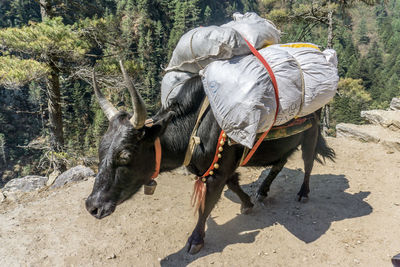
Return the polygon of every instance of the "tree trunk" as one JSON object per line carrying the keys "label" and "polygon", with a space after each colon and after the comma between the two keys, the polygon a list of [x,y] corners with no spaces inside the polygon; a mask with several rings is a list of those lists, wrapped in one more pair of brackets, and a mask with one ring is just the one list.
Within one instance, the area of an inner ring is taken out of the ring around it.
{"label": "tree trunk", "polygon": [[[328,131],[330,128],[330,107],[329,105],[325,105],[323,109],[323,123],[322,128],[323,128],[322,132],[324,136],[327,136],[328,135]],[[328,31],[327,44],[327,48],[332,48],[333,44],[333,20],[332,18],[333,14],[333,10],[331,10],[328,14]]]}
{"label": "tree trunk", "polygon": [[53,151],[57,152],[61,151],[64,145],[63,128],[62,114],[61,105],[60,82],[59,77],[60,76],[59,71],[55,64],[52,61],[50,64],[51,70],[50,77],[47,88],[48,102],[49,119],[50,125],[49,127],[50,131],[50,145]]}
{"label": "tree trunk", "polygon": [[2,136],[0,136],[0,155],[2,156],[4,164],[5,167],[7,163],[6,159],[5,148],[5,140],[3,139],[6,139]]}
{"label": "tree trunk", "polygon": [[332,18],[333,14],[333,10],[331,10],[328,14],[328,33],[327,44],[327,48],[332,48],[333,44],[333,20]]}
{"label": "tree trunk", "polygon": [[49,0],[39,0],[40,7],[41,11],[41,17],[43,21],[45,19],[43,18],[50,17],[50,19],[53,15],[52,14],[52,8],[51,1]]}
{"label": "tree trunk", "polygon": [[323,136],[328,136],[328,131],[330,128],[330,105],[328,104],[324,106],[323,111],[322,131]]}

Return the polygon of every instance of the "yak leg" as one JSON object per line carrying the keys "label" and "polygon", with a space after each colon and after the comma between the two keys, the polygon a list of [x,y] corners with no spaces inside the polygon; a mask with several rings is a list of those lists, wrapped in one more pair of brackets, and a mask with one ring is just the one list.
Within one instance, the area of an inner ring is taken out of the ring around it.
{"label": "yak leg", "polygon": [[[267,196],[270,189],[270,186],[279,173],[287,162],[287,158],[282,158],[280,161],[273,165],[268,175],[263,181],[259,188],[257,193],[256,196],[257,201],[262,202]],[[262,175],[261,173],[260,177],[260,179]]]}
{"label": "yak leg", "polygon": [[249,195],[243,191],[239,184],[239,175],[240,174],[236,173],[228,179],[227,184],[228,188],[231,190],[240,198],[241,202],[241,207],[240,209],[242,214],[249,214],[251,211],[254,205],[251,201]]}
{"label": "yak leg", "polygon": [[300,190],[297,195],[298,195],[298,201],[301,201],[303,197],[308,201],[308,195],[310,191],[309,184],[310,177],[313,166],[316,149],[317,142],[319,133],[317,124],[308,131],[305,132],[304,138],[302,144],[302,156],[304,163],[304,171],[305,171],[303,183]]}
{"label": "yak leg", "polygon": [[208,217],[220,197],[225,184],[226,184],[226,179],[222,179],[220,176],[218,180],[215,176],[209,176],[207,182],[207,190],[206,195],[204,212],[201,211],[201,208],[199,208],[199,217],[196,226],[188,240],[188,252],[191,254],[195,254],[199,252],[204,245],[205,229],[205,224]]}

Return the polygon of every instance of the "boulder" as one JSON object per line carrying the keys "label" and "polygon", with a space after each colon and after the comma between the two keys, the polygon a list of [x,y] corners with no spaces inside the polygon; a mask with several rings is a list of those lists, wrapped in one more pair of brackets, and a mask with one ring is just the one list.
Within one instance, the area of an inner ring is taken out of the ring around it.
{"label": "boulder", "polygon": [[382,126],[383,127],[388,128],[394,131],[400,131],[400,110],[393,110],[389,111],[381,110],[370,110],[368,111],[361,111],[361,117],[365,119],[369,122],[373,124]]}
{"label": "boulder", "polygon": [[379,138],[377,138],[369,134],[364,131],[360,130],[360,125],[355,125],[347,123],[341,123],[336,125],[336,133],[337,137],[344,137],[358,140],[364,142],[368,142],[377,143],[379,142]]}
{"label": "boulder", "polygon": [[47,179],[49,178],[40,176],[35,176],[31,175],[33,176],[27,176],[20,178],[13,179],[10,181],[3,187],[2,192],[7,196],[8,193],[21,192],[27,192],[37,190],[41,188],[45,187]]}
{"label": "boulder", "polygon": [[80,165],[75,167],[74,167],[59,175],[56,179],[54,183],[51,187],[52,188],[57,188],[62,186],[68,183],[73,182],[79,181],[83,180],[89,176],[94,176],[95,174],[93,170],[87,167]]}
{"label": "boulder", "polygon": [[393,110],[400,110],[400,98],[393,98],[390,105],[390,109]]}
{"label": "boulder", "polygon": [[395,132],[382,127],[377,125],[357,125],[345,123],[341,123],[336,126],[336,131],[337,137],[344,137],[358,140],[364,142],[378,143],[384,146],[387,150],[391,152],[400,151],[400,132]]}

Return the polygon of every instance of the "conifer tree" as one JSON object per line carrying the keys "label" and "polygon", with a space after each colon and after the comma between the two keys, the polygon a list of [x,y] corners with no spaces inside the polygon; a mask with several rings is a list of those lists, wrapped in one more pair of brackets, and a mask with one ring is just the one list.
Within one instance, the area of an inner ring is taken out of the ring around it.
{"label": "conifer tree", "polygon": [[61,109],[60,74],[69,70],[67,63],[71,63],[82,59],[88,48],[88,44],[81,40],[78,31],[75,27],[62,24],[62,19],[58,17],[53,19],[46,18],[40,23],[32,23],[31,25],[18,28],[8,28],[0,30],[0,37],[2,49],[2,55],[0,58],[0,73],[4,73],[0,78],[0,82],[4,85],[11,85],[20,86],[32,80],[46,79],[47,83],[48,103],[50,127],[51,146],[54,151],[61,151],[64,144],[63,127]]}

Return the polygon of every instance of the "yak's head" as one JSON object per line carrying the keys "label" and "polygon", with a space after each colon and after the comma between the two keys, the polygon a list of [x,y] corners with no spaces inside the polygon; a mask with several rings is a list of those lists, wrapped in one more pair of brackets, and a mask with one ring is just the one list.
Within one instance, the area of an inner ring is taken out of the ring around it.
{"label": "yak's head", "polygon": [[86,201],[86,208],[93,216],[99,219],[109,215],[115,210],[116,206],[129,198],[139,190],[141,186],[149,182],[155,169],[155,161],[154,142],[156,138],[162,134],[171,116],[167,116],[155,122],[150,126],[145,126],[146,116],[146,109],[144,103],[127,74],[121,61],[120,64],[124,78],[132,99],[134,109],[133,116],[126,112],[119,112],[104,96],[100,91],[97,84],[94,72],[93,73],[93,84],[96,96],[102,109],[109,120],[109,127],[102,139],[99,148],[99,166],[92,192]]}

